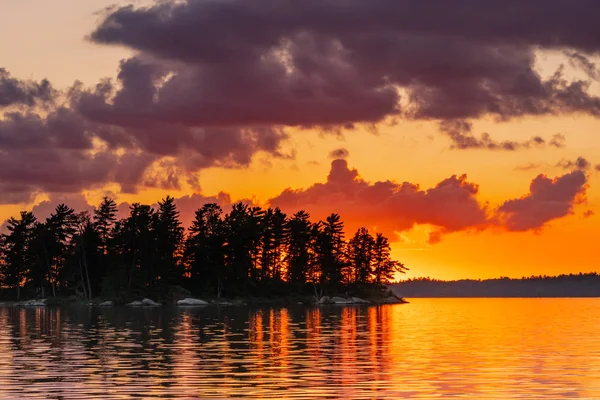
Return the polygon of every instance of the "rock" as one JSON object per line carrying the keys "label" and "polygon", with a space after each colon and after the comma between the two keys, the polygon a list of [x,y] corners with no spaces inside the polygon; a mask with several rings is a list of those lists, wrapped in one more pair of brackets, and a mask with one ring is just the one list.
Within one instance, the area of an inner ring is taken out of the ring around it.
{"label": "rock", "polygon": [[15,304],[15,305],[19,306],[28,307],[42,307],[47,305],[46,303],[46,299],[40,299],[36,300],[31,300]]}
{"label": "rock", "polygon": [[127,306],[134,307],[141,307],[145,305],[140,301],[134,301],[132,302],[127,304]]}
{"label": "rock", "polygon": [[177,305],[180,306],[201,306],[208,305],[209,303],[203,300],[191,298],[185,298],[185,299],[177,301]]}
{"label": "rock", "polygon": [[114,306],[114,305],[113,301],[104,301],[106,302],[102,302],[98,304],[98,306],[103,307],[110,307]]}
{"label": "rock", "polygon": [[348,298],[342,297],[332,297],[324,296],[318,300],[317,304],[330,304],[343,305],[366,304],[370,304],[371,302],[366,300],[355,297]]}
{"label": "rock", "polygon": [[332,300],[334,304],[338,304],[342,305],[347,304],[354,304],[354,303],[351,299],[347,298],[339,297],[333,297]]}
{"label": "rock", "polygon": [[153,301],[153,300],[146,298],[145,298],[140,302],[145,306],[150,306],[154,307],[155,306],[159,306],[160,304]]}
{"label": "rock", "polygon": [[409,302],[402,298],[392,297],[388,297],[379,302],[382,304],[409,304],[407,303]]}

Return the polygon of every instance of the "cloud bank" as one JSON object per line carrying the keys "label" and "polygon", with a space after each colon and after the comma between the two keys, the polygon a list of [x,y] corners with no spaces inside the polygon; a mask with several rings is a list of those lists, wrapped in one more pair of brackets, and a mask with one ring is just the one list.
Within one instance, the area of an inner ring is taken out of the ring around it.
{"label": "cloud bank", "polygon": [[333,212],[340,213],[352,229],[365,225],[392,236],[394,232],[408,231],[417,225],[432,225],[435,229],[430,235],[430,243],[438,243],[444,234],[462,231],[475,231],[496,227],[512,231],[538,231],[554,220],[572,214],[574,207],[584,200],[587,187],[587,178],[583,171],[577,170],[553,179],[540,175],[532,181],[529,194],[517,199],[508,200],[496,209],[478,199],[479,186],[467,180],[466,176],[453,175],[429,189],[422,189],[419,185],[407,182],[399,183],[388,181],[367,182],[360,177],[357,170],[348,168],[347,161],[339,159],[332,162],[330,172],[325,183],[317,183],[306,189],[286,189],[279,195],[269,200],[269,204],[289,211],[305,209],[321,219]]}
{"label": "cloud bank", "polygon": [[[39,193],[69,194],[114,183],[130,194],[144,187],[179,189],[185,182],[197,185],[198,172],[210,167],[245,168],[259,152],[280,158],[292,158],[294,153],[286,153],[287,127],[316,127],[333,130],[400,119],[436,121],[456,149],[516,150],[565,146],[563,136],[525,138],[519,141],[504,141],[472,133],[472,121],[484,117],[502,121],[528,116],[579,114],[600,116],[600,98],[589,92],[591,82],[599,76],[592,58],[600,53],[600,28],[595,19],[600,3],[593,0],[581,0],[576,7],[569,0],[537,0],[509,3],[499,0],[481,2],[476,0],[436,1],[434,7],[419,0],[351,0],[343,1],[239,0],[217,1],[192,0],[172,2],[158,1],[146,7],[118,6],[107,9],[87,39],[96,44],[129,48],[135,55],[119,63],[117,80],[103,79],[91,88],[78,83],[67,89],[58,91],[47,81],[18,80],[0,68],[0,203],[28,203]],[[586,79],[567,80],[562,66],[549,76],[542,76],[535,68],[537,50],[563,52],[573,67],[585,72]],[[462,194],[470,184],[456,176],[443,184]],[[425,191],[427,202],[435,195]]]}

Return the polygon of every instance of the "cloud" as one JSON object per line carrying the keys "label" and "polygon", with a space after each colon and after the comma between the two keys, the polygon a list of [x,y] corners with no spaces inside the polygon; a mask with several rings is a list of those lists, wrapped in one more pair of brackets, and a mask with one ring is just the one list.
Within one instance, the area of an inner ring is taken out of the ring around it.
{"label": "cloud", "polygon": [[32,111],[5,113],[4,118],[0,120],[0,204],[29,203],[38,193],[75,193],[87,188],[100,187],[110,182],[119,183],[124,186],[135,185],[143,174],[144,170],[158,158],[150,154],[129,152],[119,153],[107,148],[98,147],[93,143],[103,131],[103,127],[92,124],[69,108],[60,107],[42,116]]}
{"label": "cloud", "polygon": [[329,153],[329,157],[333,159],[344,159],[349,157],[349,152],[347,149],[343,148],[340,148],[333,150]]}
{"label": "cloud", "polygon": [[95,209],[94,205],[90,205],[84,195],[79,193],[65,195],[59,194],[51,195],[48,200],[43,201],[35,205],[31,210],[38,220],[43,221],[51,215],[55,210],[57,205],[64,204],[72,208],[77,212],[88,211],[92,216]]}
{"label": "cloud", "polygon": [[517,166],[516,168],[515,166],[515,170],[520,171],[528,171],[540,168],[543,165],[540,163],[529,162],[529,163]]}
{"label": "cloud", "polygon": [[590,218],[594,216],[595,214],[596,213],[592,210],[586,210],[583,215],[584,218]]}
{"label": "cloud", "polygon": [[577,170],[553,179],[541,174],[532,181],[530,187],[530,193],[520,198],[506,201],[498,208],[497,216],[508,230],[515,231],[540,230],[550,221],[572,214],[575,205],[584,201],[587,188],[587,177],[582,170]]}
{"label": "cloud", "polygon": [[580,69],[584,71],[591,79],[598,80],[600,77],[600,68],[585,55],[579,52],[567,52],[567,55],[570,59],[571,65]]}
{"label": "cloud", "polygon": [[13,105],[20,105],[31,106],[39,102],[46,102],[52,100],[56,93],[48,80],[43,80],[39,82],[31,81],[25,81],[13,78],[7,70],[0,67],[0,108],[7,107]]}
{"label": "cloud", "polygon": [[[399,183],[388,181],[367,182],[360,177],[357,170],[349,168],[346,160],[338,159],[331,162],[331,169],[325,183],[317,183],[305,189],[287,189],[267,202],[267,206],[282,208],[284,212],[291,213],[302,210],[310,212],[314,220],[323,219],[334,211],[343,217],[347,235],[362,226],[387,235],[394,241],[403,241],[403,232],[413,229],[418,225],[429,225],[428,244],[440,243],[444,235],[455,232],[476,232],[499,226],[509,231],[540,231],[551,221],[573,214],[574,206],[585,201],[587,178],[583,171],[577,170],[554,179],[540,175],[531,182],[529,194],[516,199],[508,200],[495,209],[478,199],[479,188],[477,184],[468,181],[466,176],[453,175],[428,189],[421,189],[419,185],[407,182]],[[175,199],[183,226],[187,228],[191,225],[197,209],[208,203],[217,203],[227,214],[235,202],[229,193],[221,192],[213,196],[196,193]],[[35,205],[32,212],[42,220],[50,215],[58,203],[64,203],[78,211],[86,210],[92,212],[96,205],[90,205],[81,193],[66,194],[52,194],[49,199]],[[122,201],[118,206],[118,217],[124,218],[129,215],[130,204]],[[253,206],[261,205],[254,199],[237,200]],[[583,215],[587,219],[594,215],[593,210],[586,210]],[[158,209],[158,204],[153,202],[152,207]]]}
{"label": "cloud", "polygon": [[144,121],[131,114],[131,107],[143,105],[149,89],[145,82],[152,73],[140,64],[124,62],[119,76],[121,89],[116,91],[112,83],[105,80],[92,89],[77,84],[62,94],[63,102],[60,106],[50,102],[45,102],[43,111],[35,101],[34,95],[42,93],[35,84],[10,83],[11,87],[20,88],[20,92],[11,91],[11,101],[25,103],[19,108],[0,113],[0,204],[30,203],[38,193],[73,193],[114,183],[119,184],[123,192],[136,193],[140,187],[179,189],[182,181],[189,181],[200,170],[211,167],[238,168],[248,166],[257,152],[265,152],[274,157],[293,158],[295,153],[283,153],[280,146],[289,137],[282,129],[275,127],[187,127],[176,123]]}
{"label": "cloud", "polygon": [[[460,0],[450,3],[439,2],[433,10],[418,0],[398,1],[347,0],[343,2],[301,1],[216,1],[157,2],[147,7],[124,6],[110,9],[89,38],[97,43],[127,47],[154,61],[154,87],[143,87],[155,95],[139,114],[141,118],[163,121],[174,118],[183,123],[198,125],[274,125],[303,126],[344,125],[363,122],[376,123],[390,117],[453,120],[490,116],[503,120],[522,116],[573,113],[600,115],[600,99],[588,92],[590,82],[583,80],[567,81],[561,68],[546,79],[534,69],[537,49],[569,51],[585,56],[600,51],[600,30],[591,16],[600,6],[591,0],[585,0],[585,7],[574,7],[568,0],[528,1],[506,7],[505,1],[493,0],[483,3],[472,0]],[[406,108],[399,108],[400,93],[402,87]]]}
{"label": "cloud", "polygon": [[449,120],[440,122],[440,130],[448,136],[452,142],[451,148],[460,150],[475,149],[497,150],[514,151],[522,149],[528,149],[536,147],[564,147],[565,136],[561,134],[554,134],[549,142],[538,136],[533,137],[526,141],[497,141],[491,138],[488,133],[483,133],[479,138],[472,134],[473,127],[471,122],[463,120]]}
{"label": "cloud", "polygon": [[306,189],[287,189],[277,196],[269,200],[269,204],[283,209],[289,212],[305,209],[315,217],[321,219],[334,212],[339,213],[346,222],[348,232],[365,225],[393,236],[395,232],[400,232],[412,229],[416,224],[427,224],[435,226],[438,230],[431,239],[440,238],[442,233],[481,229],[488,223],[488,206],[477,201],[478,186],[467,181],[466,176],[451,176],[429,189],[421,189],[418,185],[406,182],[400,184],[390,181],[367,182],[360,177],[357,170],[349,168],[345,160],[339,159],[332,162],[330,172],[325,183],[317,183]]}
{"label": "cloud", "polygon": [[[289,137],[285,127],[313,127],[332,132],[362,124],[367,127],[401,118],[438,121],[456,149],[514,150],[546,146],[564,147],[564,136],[499,142],[486,134],[473,135],[471,121],[485,116],[502,122],[518,117],[572,113],[600,116],[600,99],[589,91],[595,67],[591,57],[600,51],[600,31],[593,16],[600,10],[599,2],[587,0],[577,8],[568,0],[535,0],[507,5],[502,1],[457,0],[449,4],[440,1],[433,10],[418,0],[277,1],[269,0],[233,0],[225,1],[157,1],[147,6],[115,6],[106,10],[88,39],[97,44],[128,47],[134,56],[121,61],[116,80],[104,79],[91,88],[78,83],[63,91],[56,91],[48,81],[19,80],[0,68],[0,107],[5,111],[0,117],[0,203],[30,202],[38,193],[71,193],[112,183],[121,185],[121,191],[133,193],[144,187],[179,188],[186,182],[194,182],[203,168],[246,168],[259,153],[289,160],[295,153],[283,151]],[[537,50],[555,50],[567,54],[574,65],[587,71],[590,78],[567,80],[561,66],[550,76],[542,76],[535,68]]]}
{"label": "cloud", "polygon": [[277,196],[269,200],[269,204],[290,212],[302,209],[306,210],[319,220],[334,212],[340,214],[346,223],[346,231],[350,232],[361,226],[383,232],[395,240],[401,240],[400,234],[419,225],[430,225],[434,229],[430,231],[428,242],[432,244],[440,243],[444,234],[465,231],[479,231],[494,227],[500,227],[509,231],[539,231],[549,222],[572,214],[575,205],[584,201],[587,187],[587,178],[583,171],[577,170],[552,180],[541,174],[532,181],[529,194],[517,199],[508,200],[495,209],[478,199],[479,185],[467,181],[467,177],[454,175],[440,182],[432,188],[422,189],[416,184],[387,181],[367,182],[360,177],[357,170],[348,168],[347,161],[339,159],[332,162],[330,172],[325,183],[317,183],[305,189],[287,189]]}
{"label": "cloud", "polygon": [[588,160],[582,157],[578,157],[575,161],[567,160],[561,160],[556,166],[567,170],[574,169],[582,170],[584,171],[589,169],[593,166],[592,165]]}

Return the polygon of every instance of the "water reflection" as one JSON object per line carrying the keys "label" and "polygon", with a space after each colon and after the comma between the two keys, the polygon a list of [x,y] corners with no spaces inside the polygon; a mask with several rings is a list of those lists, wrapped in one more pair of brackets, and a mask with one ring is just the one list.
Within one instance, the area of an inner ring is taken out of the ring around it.
{"label": "water reflection", "polygon": [[179,310],[174,308],[138,309],[53,308],[47,309],[0,308],[0,399],[89,399],[158,398],[183,399],[244,397],[255,398],[446,398],[455,396],[478,398],[600,398],[600,342],[598,338],[600,301],[596,299],[436,299],[414,301],[409,305],[366,307],[291,308],[287,309],[205,308]]}

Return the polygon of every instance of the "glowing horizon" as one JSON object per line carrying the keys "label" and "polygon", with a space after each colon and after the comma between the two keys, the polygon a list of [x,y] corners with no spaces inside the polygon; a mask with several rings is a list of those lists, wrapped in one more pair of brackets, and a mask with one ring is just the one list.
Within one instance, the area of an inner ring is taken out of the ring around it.
{"label": "glowing horizon", "polygon": [[[309,1],[292,10],[273,5],[268,18],[237,1],[211,9],[199,3],[180,2],[163,13],[153,1],[131,2],[98,0],[82,3],[60,0],[50,3],[35,1],[0,3],[3,27],[16,34],[0,37],[0,51],[4,56],[0,81],[0,220],[17,215],[20,209],[34,209],[43,219],[59,201],[79,210],[97,204],[105,194],[122,203],[155,203],[167,194],[183,199],[185,215],[216,197],[225,204],[247,199],[262,206],[280,206],[288,214],[304,208],[317,219],[335,211],[347,223],[347,237],[359,226],[383,232],[393,241],[393,256],[411,269],[405,276],[447,279],[509,277],[598,271],[594,239],[600,232],[598,217],[600,160],[600,80],[598,32],[586,26],[589,14],[558,0],[551,4],[552,13],[583,22],[571,25],[549,14],[531,26],[519,26],[521,36],[512,34],[499,1],[471,8],[466,17],[479,16],[498,28],[482,36],[479,24],[463,21],[450,5],[438,13],[425,10],[415,2],[369,8],[357,0],[344,5],[348,21],[332,19],[340,10]],[[223,30],[223,14],[239,22],[240,29]],[[536,4],[518,5],[521,15],[536,14]],[[162,37],[152,37],[158,18],[163,18]],[[350,20],[364,37],[360,40],[347,29]],[[449,13],[457,22],[439,23],[442,12]],[[382,10],[402,23],[388,25]],[[369,24],[369,17],[381,19],[381,30]],[[385,28],[397,30],[388,38]],[[402,18],[413,14],[415,21]]]}

